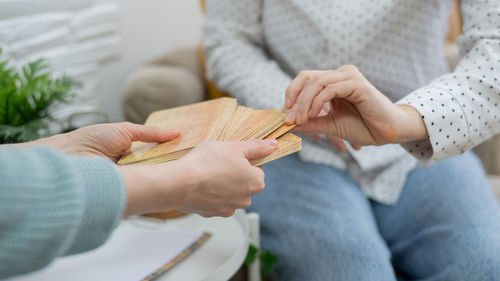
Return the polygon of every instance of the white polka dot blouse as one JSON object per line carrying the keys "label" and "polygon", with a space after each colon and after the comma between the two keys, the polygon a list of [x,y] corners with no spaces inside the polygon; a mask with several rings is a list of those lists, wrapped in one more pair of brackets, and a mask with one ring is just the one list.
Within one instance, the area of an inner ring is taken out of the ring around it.
{"label": "white polka dot blouse", "polygon": [[388,0],[207,0],[207,15],[204,27],[208,77],[221,89],[230,93],[242,103],[255,108],[282,108],[284,104],[284,92],[293,77],[301,70],[322,69],[334,69],[346,64],[354,64],[373,85],[395,102],[414,106],[423,117],[430,137],[428,141],[378,147],[366,147],[359,152],[351,149],[346,153],[338,153],[326,143],[306,140],[300,156],[305,161],[326,164],[345,171],[359,184],[367,196],[380,202],[390,204],[396,202],[407,175],[419,161],[425,165],[470,149],[500,131],[500,0],[461,0],[464,35],[458,39],[462,58],[455,70],[450,73],[443,55],[443,42],[446,35],[451,0],[420,0],[416,1]]}

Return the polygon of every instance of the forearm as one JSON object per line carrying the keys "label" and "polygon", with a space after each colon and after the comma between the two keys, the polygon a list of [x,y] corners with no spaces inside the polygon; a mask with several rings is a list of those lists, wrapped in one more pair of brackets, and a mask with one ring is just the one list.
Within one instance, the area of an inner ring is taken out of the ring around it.
{"label": "forearm", "polygon": [[121,217],[125,202],[125,189],[121,175],[114,164],[104,158],[85,158],[68,156],[53,150],[42,148],[17,150],[13,149],[0,150],[0,191],[0,279],[36,270],[46,265],[59,256],[90,250],[104,243]]}
{"label": "forearm", "polygon": [[65,134],[60,134],[45,138],[25,143],[9,144],[0,145],[0,148],[24,149],[38,147],[46,147],[56,149],[65,153],[70,154],[75,154],[74,148],[75,146],[73,142],[73,138],[71,133],[67,133]]}

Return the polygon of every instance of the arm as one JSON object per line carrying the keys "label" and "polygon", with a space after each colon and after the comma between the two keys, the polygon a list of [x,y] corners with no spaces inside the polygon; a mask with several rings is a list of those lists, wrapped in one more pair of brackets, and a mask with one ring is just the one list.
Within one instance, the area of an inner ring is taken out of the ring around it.
{"label": "arm", "polygon": [[246,208],[251,205],[251,196],[262,191],[264,187],[264,174],[262,169],[252,166],[249,161],[267,156],[277,148],[277,140],[254,140],[245,142],[210,142],[202,143],[187,155],[179,160],[150,166],[133,165],[120,167],[124,175],[127,184],[128,200],[126,215],[165,211],[173,209],[177,209],[189,213],[197,213],[205,217],[220,216],[228,217],[234,213],[235,209]]}
{"label": "arm", "polygon": [[90,250],[104,243],[122,216],[169,210],[175,208],[207,216],[231,216],[235,209],[248,207],[251,202],[250,196],[264,189],[264,175],[261,169],[252,166],[249,160],[265,157],[276,149],[276,140],[257,140],[239,143],[204,143],[180,160],[152,166],[139,166],[135,165],[118,167],[104,157],[80,157],[63,154],[59,151],[38,146],[48,146],[71,153],[88,156],[106,156],[112,160],[128,149],[133,140],[158,141],[174,137],[179,133],[151,127],[123,123],[92,126],[75,132],[27,144],[3,146],[0,152],[0,247],[0,279],[30,272],[41,268],[59,256]]}
{"label": "arm", "polygon": [[125,122],[122,123],[102,124],[84,127],[69,133],[56,135],[30,142],[17,144],[1,145],[0,148],[20,148],[47,147],[56,149],[68,154],[83,156],[100,156],[105,157],[115,162],[126,152],[130,149],[132,142],[136,141],[151,142],[167,142],[181,135],[177,129],[164,129],[150,126],[146,126]]}
{"label": "arm", "polygon": [[45,148],[25,149],[27,150],[4,149],[0,150],[0,227],[0,279],[40,269],[58,256],[76,253],[92,249],[105,242],[121,217],[125,206],[126,194],[120,172],[111,161],[101,158],[84,158],[65,155],[57,151]]}
{"label": "arm", "polygon": [[500,19],[497,1],[486,1],[462,0],[462,9],[464,21],[464,34],[459,40],[460,50],[463,58],[453,72],[438,78],[429,85],[412,93],[397,103],[413,106],[423,117],[429,136],[428,140],[406,143],[404,147],[424,163],[431,163],[440,159],[461,153],[484,141],[500,131],[500,75]]}
{"label": "arm", "polygon": [[[299,124],[298,130],[306,132],[320,132],[334,135],[359,145],[381,145],[389,143],[400,143],[424,164],[429,164],[435,161],[466,151],[500,131],[500,86],[498,74],[500,67],[500,37],[499,30],[500,18],[493,2],[471,1],[463,1],[462,7],[465,18],[464,25],[465,33],[460,40],[464,57],[454,72],[438,78],[429,85],[410,94],[395,104],[379,91],[353,66],[344,66],[336,70],[326,71],[304,71],[293,80],[286,92],[287,100],[286,107],[291,110],[286,122]],[[319,112],[325,103],[330,103],[333,110],[328,116],[318,117]]]}
{"label": "arm", "polygon": [[262,0],[206,0],[207,13],[204,27],[205,43],[205,52],[207,60],[207,76],[222,90],[229,93],[245,105],[255,108],[283,108],[284,98],[283,94],[291,79],[289,75],[285,73],[275,61],[269,58],[265,52],[265,48],[261,20]]}

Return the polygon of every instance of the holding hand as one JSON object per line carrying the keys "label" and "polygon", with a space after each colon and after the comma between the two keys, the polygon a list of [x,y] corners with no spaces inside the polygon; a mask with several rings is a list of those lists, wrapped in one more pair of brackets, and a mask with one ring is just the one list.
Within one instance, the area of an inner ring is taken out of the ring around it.
{"label": "holding hand", "polygon": [[[380,92],[353,66],[343,66],[336,70],[326,71],[303,71],[293,80],[286,92],[286,101],[285,108],[290,110],[286,120],[288,124],[298,123],[297,130],[310,133],[323,133],[341,138],[357,145],[381,145],[391,143],[398,143],[421,140],[428,138],[427,131],[420,115],[413,107],[405,105],[396,105]],[[319,116],[324,106],[329,103],[332,108],[326,116]]]}
{"label": "holding hand", "polygon": [[[274,140],[253,140],[244,142],[206,142],[199,145],[183,158],[175,161],[153,165],[134,165],[120,166],[127,190],[127,204],[124,216],[178,209],[185,212],[196,213],[206,217],[219,216],[230,217],[236,209],[245,208],[251,205],[251,196],[260,192],[264,189],[264,173],[262,169],[251,165],[249,161],[267,156],[277,149],[278,142]],[[119,157],[128,151],[133,141],[154,142],[166,142],[179,136],[179,131],[174,129],[165,129],[129,123],[117,123],[113,124],[103,124],[85,127],[70,133],[55,136],[28,143],[3,146],[1,147],[20,147],[49,146],[60,150],[66,153],[84,156],[97,156],[106,157],[116,162]]]}
{"label": "holding hand", "polygon": [[124,122],[123,123],[101,124],[84,127],[69,133],[57,135],[47,138],[28,143],[13,145],[10,146],[24,147],[37,146],[47,146],[55,148],[69,154],[84,156],[99,156],[108,158],[115,162],[130,149],[132,142],[136,141],[151,142],[166,142],[176,138],[180,135],[179,131],[175,129],[166,129]]}
{"label": "holding hand", "polygon": [[206,217],[217,216],[230,217],[236,209],[247,208],[251,203],[251,196],[260,192],[264,189],[264,173],[261,168],[253,167],[249,161],[267,156],[277,149],[277,140],[253,140],[245,142],[210,142],[202,143],[187,155],[179,160],[150,166],[121,166],[126,181],[129,198],[126,215],[151,212],[166,211],[173,208],[190,213],[197,213]]}

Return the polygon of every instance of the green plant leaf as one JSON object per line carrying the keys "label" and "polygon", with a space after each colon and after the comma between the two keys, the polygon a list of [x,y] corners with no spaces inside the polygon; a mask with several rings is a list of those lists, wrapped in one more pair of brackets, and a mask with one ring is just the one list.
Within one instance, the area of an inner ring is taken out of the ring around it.
{"label": "green plant leaf", "polygon": [[249,245],[249,249],[244,263],[245,265],[249,265],[253,263],[256,260],[258,253],[259,250],[258,249],[255,245],[251,244]]}
{"label": "green plant leaf", "polygon": [[[72,91],[81,85],[72,79],[65,76],[57,78],[53,77],[49,71],[50,66],[45,60],[39,59],[22,67],[20,72],[9,66],[9,60],[0,60],[0,143],[11,142],[23,142],[33,140],[47,135],[49,121],[53,120],[51,113],[54,107],[60,104],[69,103],[76,96]],[[0,48],[0,56],[3,51]]]}
{"label": "green plant leaf", "polygon": [[278,258],[278,257],[268,250],[263,253],[262,253],[260,257],[261,263],[261,269],[263,274],[266,275],[271,271],[274,265]]}

